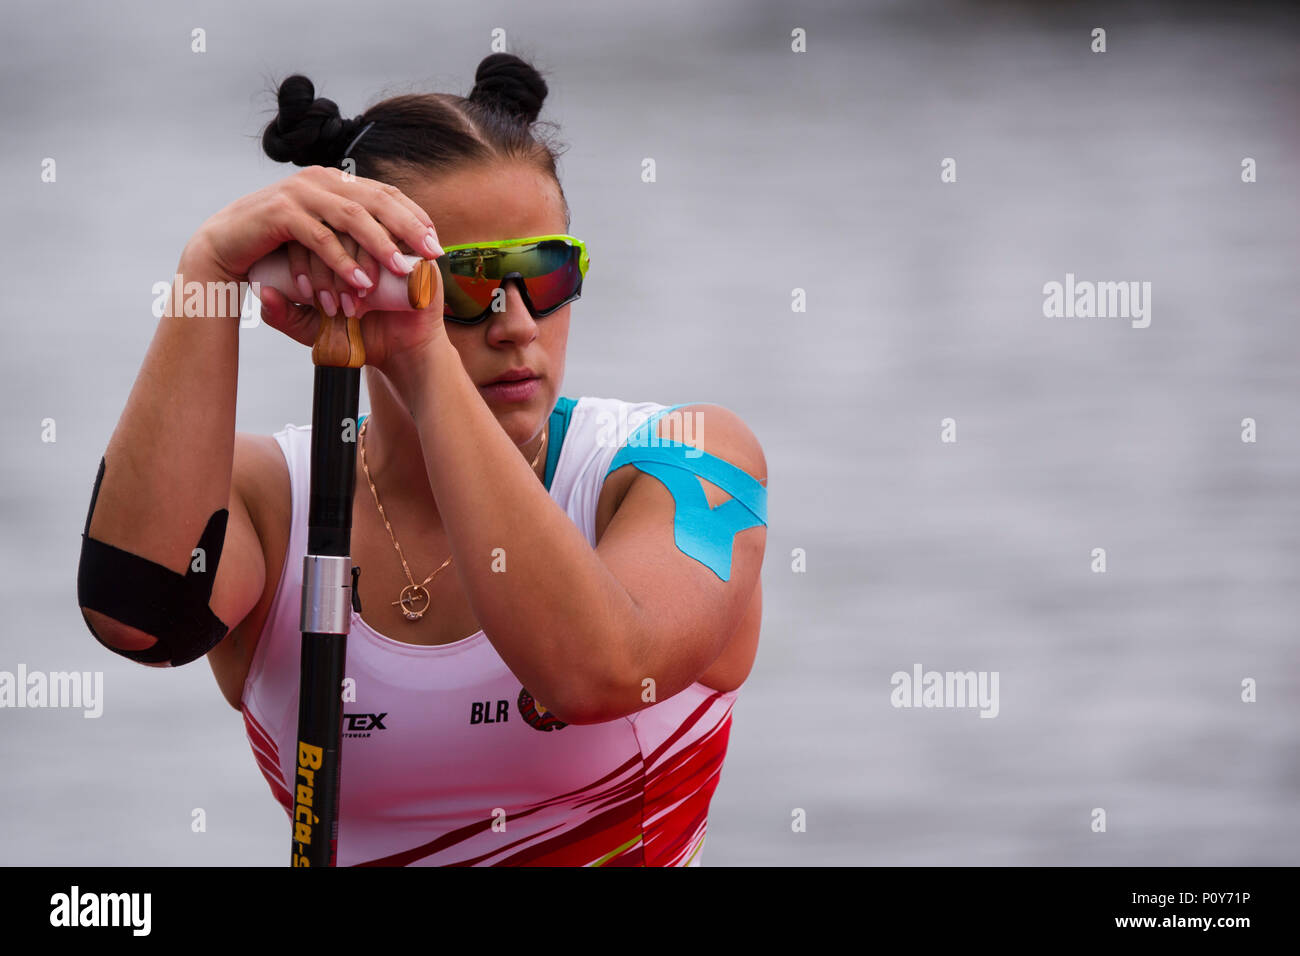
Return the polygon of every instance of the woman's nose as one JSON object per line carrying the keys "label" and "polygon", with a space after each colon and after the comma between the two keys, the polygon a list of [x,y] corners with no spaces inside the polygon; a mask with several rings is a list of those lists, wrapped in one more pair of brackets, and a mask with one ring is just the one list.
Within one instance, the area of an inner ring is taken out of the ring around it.
{"label": "woman's nose", "polygon": [[536,322],[529,312],[520,292],[522,279],[518,277],[504,279],[501,286],[505,291],[506,307],[502,312],[489,314],[488,336],[495,340],[509,340],[521,338],[529,342],[536,334]]}

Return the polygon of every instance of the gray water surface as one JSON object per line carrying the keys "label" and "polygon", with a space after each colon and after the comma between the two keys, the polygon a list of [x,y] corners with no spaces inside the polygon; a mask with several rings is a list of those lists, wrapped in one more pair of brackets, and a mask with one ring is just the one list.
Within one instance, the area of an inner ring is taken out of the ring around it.
{"label": "gray water surface", "polygon": [[[496,26],[549,72],[544,118],[561,124],[563,186],[594,266],[574,311],[564,394],[721,403],[739,412],[762,441],[769,465],[769,523],[761,652],[735,708],[730,748],[710,816],[704,864],[1293,864],[1300,862],[1300,666],[1296,651],[1300,540],[1297,328],[1297,19],[1294,9],[1064,12],[1034,4],[912,3],[398,4],[372,4],[66,5],[9,12],[0,56],[6,335],[0,511],[4,532],[0,669],[103,671],[104,711],[0,709],[0,864],[287,864],[285,821],[206,665],[148,670],[94,644],[76,609],[75,576],[91,482],[154,331],[151,285],[169,280],[183,245],[205,218],[236,198],[295,171],[263,157],[257,139],[273,107],[267,82],[301,70],[352,116],[388,91],[468,91]],[[310,421],[311,366],[305,349],[263,326],[242,331],[238,428],[263,434]],[[1043,285],[1069,273],[1086,280],[1151,282],[1151,323],[1043,316]],[[1000,712],[892,707],[891,674],[923,668],[999,672]],[[1108,52],[1090,53],[1089,32],[1107,28]],[[58,183],[40,182],[42,158],[57,158]],[[794,27],[808,31],[808,53],[789,51]],[[658,182],[640,181],[642,158],[656,159]],[[957,160],[957,182],[939,182],[944,157]],[[206,29],[207,53],[190,52],[194,27]],[[1258,182],[1240,181],[1244,157],[1256,160]],[[1258,441],[1241,442],[1242,419],[1255,419]],[[1107,572],[1091,571],[1093,548],[1106,549]],[[806,290],[807,312],[791,312],[794,288]],[[206,811],[207,832],[191,832],[193,809]],[[1241,701],[1244,679],[1257,681],[1257,702]],[[1093,808],[1106,810],[1106,832],[1092,832]],[[939,440],[949,417],[958,441]]]}

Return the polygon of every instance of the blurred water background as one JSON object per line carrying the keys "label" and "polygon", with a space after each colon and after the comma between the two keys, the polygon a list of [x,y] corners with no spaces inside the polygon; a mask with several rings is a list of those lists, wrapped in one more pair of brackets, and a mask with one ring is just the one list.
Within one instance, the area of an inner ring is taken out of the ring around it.
{"label": "blurred water background", "polygon": [[[0,186],[7,223],[3,398],[0,670],[103,670],[104,716],[89,721],[73,710],[0,710],[0,864],[286,864],[286,825],[206,664],[154,671],[113,656],[91,641],[75,605],[75,572],[94,473],[153,334],[152,283],[169,280],[182,247],[206,216],[294,169],[263,157],[257,137],[274,110],[271,82],[302,71],[350,117],[393,91],[468,92],[494,27],[545,71],[552,90],[541,117],[558,122],[573,229],[592,249],[593,271],[574,316],[564,394],[727,404],[763,441],[771,472],[764,625],[758,662],[737,703],[729,754],[712,807],[704,864],[1295,864],[1300,862],[1300,665],[1296,651],[1300,540],[1298,257],[1297,17],[1294,5],[781,2],[261,4],[233,3],[32,6],[9,11],[0,44]],[[263,326],[242,331],[238,428],[263,433],[310,420],[311,364],[303,348]],[[923,668],[999,672],[1000,714],[891,707],[891,674]],[[1044,318],[1042,285],[1070,273],[1081,279],[1152,282],[1151,321]],[[58,183],[39,182],[45,156],[57,158]],[[658,182],[640,182],[641,158],[656,159]],[[1107,29],[1107,53],[1090,52],[1092,28]],[[192,28],[206,29],[207,53],[190,52]],[[1258,183],[1241,182],[1242,158],[1258,162]],[[1258,680],[1258,702],[1241,702],[1242,679]],[[939,182],[944,157],[957,160],[957,182]],[[807,53],[790,52],[793,28],[807,30]],[[190,832],[194,807],[207,811],[207,833]],[[952,417],[958,442],[940,442],[940,420]],[[1258,442],[1239,440],[1245,417],[1257,420]],[[1089,570],[1096,547],[1107,549],[1107,573]],[[807,290],[807,312],[791,312],[793,288]],[[1107,810],[1107,832],[1089,829],[1095,807]],[[57,442],[40,441],[44,418],[57,421]],[[791,571],[794,548],[806,551],[806,572]],[[807,832],[792,832],[794,809],[806,811]]]}

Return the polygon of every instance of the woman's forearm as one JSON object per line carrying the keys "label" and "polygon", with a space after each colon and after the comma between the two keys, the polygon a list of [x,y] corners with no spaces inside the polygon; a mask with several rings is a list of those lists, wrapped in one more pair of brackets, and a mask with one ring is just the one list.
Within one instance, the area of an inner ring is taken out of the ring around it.
{"label": "woman's forearm", "polygon": [[[187,572],[195,546],[214,512],[227,507],[230,497],[234,441],[239,323],[237,304],[217,314],[162,316],[121,416],[104,453],[106,467],[89,527],[90,537],[168,567],[180,574]],[[235,283],[188,247],[176,270],[180,282],[192,288],[221,290]],[[92,611],[101,636],[117,634],[117,623]],[[219,296],[204,294],[204,309]]]}
{"label": "woman's forearm", "polygon": [[566,513],[556,504],[484,401],[450,342],[444,340],[431,351],[434,368],[423,378],[424,388],[411,402],[428,475],[449,540],[456,568],[478,621],[505,663],[534,696],[562,715],[580,721],[602,712],[614,695],[622,694],[634,676],[626,673],[640,632],[638,607]]}

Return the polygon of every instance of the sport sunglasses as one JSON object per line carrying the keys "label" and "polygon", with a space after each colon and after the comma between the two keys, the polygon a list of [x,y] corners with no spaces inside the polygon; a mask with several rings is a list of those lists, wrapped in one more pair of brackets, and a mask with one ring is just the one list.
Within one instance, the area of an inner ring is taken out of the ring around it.
{"label": "sport sunglasses", "polygon": [[445,246],[443,255],[436,260],[444,286],[444,319],[458,324],[475,325],[485,320],[491,311],[496,292],[509,278],[517,279],[523,301],[534,319],[546,316],[580,297],[582,284],[589,266],[589,258],[583,241],[567,235],[546,235],[526,238]]}

